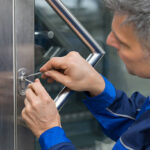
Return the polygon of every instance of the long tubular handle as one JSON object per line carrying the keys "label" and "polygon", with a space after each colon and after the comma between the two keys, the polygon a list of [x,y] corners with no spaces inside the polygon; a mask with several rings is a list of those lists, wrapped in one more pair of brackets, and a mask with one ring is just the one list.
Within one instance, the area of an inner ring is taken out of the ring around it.
{"label": "long tubular handle", "polygon": [[[70,12],[63,4],[61,1],[62,0],[46,0],[48,3],[56,12],[66,23],[74,32],[83,42],[89,49],[92,52],[86,60],[93,66],[94,66],[99,59],[102,58],[105,53],[105,52],[102,48],[93,38],[88,32],[80,23]],[[66,86],[58,95],[55,99],[56,107],[60,110],[63,105],[67,100],[67,98],[71,95],[73,91],[70,91]]]}
{"label": "long tubular handle", "polygon": [[[73,91],[72,91],[66,87],[64,87],[54,100],[57,108],[59,110],[62,108],[66,101],[67,101],[68,97],[72,95]],[[90,54],[88,58],[86,59],[89,63],[90,64],[93,66],[95,65],[97,61],[101,58],[101,55],[97,53],[93,54]]]}

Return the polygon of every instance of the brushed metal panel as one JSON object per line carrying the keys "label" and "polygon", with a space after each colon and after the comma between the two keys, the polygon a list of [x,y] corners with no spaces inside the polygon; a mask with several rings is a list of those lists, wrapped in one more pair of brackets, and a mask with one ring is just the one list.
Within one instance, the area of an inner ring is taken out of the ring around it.
{"label": "brushed metal panel", "polygon": [[[27,73],[34,73],[34,0],[16,0],[15,3],[15,33],[16,53],[16,75],[18,70],[23,67],[27,69]],[[34,148],[34,137],[30,130],[27,128],[23,126],[23,122],[20,117],[22,109],[24,106],[24,97],[19,95],[17,91],[17,94],[17,140],[17,146],[16,150],[33,150]],[[17,78],[16,80],[16,85],[17,83]],[[18,84],[17,87],[15,88],[18,88]]]}
{"label": "brushed metal panel", "polygon": [[13,12],[12,1],[10,0],[1,0],[0,3],[0,150],[14,150],[14,114],[13,87],[13,35],[12,37],[13,30],[12,25],[13,19],[12,21],[13,15],[12,17]]}

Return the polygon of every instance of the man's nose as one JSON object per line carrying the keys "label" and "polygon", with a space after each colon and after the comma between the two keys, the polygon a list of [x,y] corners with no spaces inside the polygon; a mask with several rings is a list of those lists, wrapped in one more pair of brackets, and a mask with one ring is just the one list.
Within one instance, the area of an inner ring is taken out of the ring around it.
{"label": "man's nose", "polygon": [[119,49],[119,44],[117,40],[113,34],[114,33],[110,32],[107,38],[106,43],[108,45],[113,47],[117,49]]}

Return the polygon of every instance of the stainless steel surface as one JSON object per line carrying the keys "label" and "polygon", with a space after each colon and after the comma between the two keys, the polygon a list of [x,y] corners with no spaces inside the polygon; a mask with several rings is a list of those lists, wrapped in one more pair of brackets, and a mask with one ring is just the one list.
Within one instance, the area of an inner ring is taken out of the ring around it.
{"label": "stainless steel surface", "polygon": [[54,100],[57,108],[58,109],[60,110],[63,106],[67,100],[67,98],[71,95],[73,91],[71,93],[70,89],[69,89],[66,87],[64,87]]}
{"label": "stainless steel surface", "polygon": [[[16,73],[17,75],[17,71],[21,68],[26,68],[27,70],[26,74],[30,74],[34,72],[34,0],[15,0],[15,37],[16,57]],[[19,95],[16,90],[17,100],[17,124],[16,128],[17,132],[16,131],[17,139],[16,143],[17,145],[15,150],[33,150],[34,148],[34,139],[33,135],[29,129],[22,126],[22,123],[20,123],[20,119],[21,112],[24,106],[24,97]],[[17,78],[18,78],[16,75],[16,88],[18,88],[17,82]]]}
{"label": "stainless steel surface", "polygon": [[0,150],[14,150],[14,106],[13,81],[13,32],[13,1],[7,0],[1,0],[0,3],[0,65],[0,114]]}

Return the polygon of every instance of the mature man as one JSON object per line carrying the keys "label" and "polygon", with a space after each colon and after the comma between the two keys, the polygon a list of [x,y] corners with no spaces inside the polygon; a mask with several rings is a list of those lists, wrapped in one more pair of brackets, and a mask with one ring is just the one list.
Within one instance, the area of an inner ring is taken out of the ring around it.
{"label": "mature man", "polygon": [[[97,73],[92,66],[87,63],[77,52],[72,52],[65,56],[58,58],[53,58],[42,67],[43,77],[47,77],[50,83],[55,80],[63,84],[69,88],[76,91],[88,91],[87,99],[84,102],[103,128],[104,132],[116,142],[113,148],[115,150],[125,150],[129,149],[142,150],[150,150],[150,99],[148,96],[147,98],[136,92],[129,99],[124,92],[115,89],[113,85],[108,80]],[[124,62],[129,73],[145,78],[150,78],[150,4],[150,0],[104,0],[107,6],[114,11],[114,16],[112,24],[112,30],[107,39],[107,44],[116,48],[119,56]],[[38,137],[43,150],[74,150],[75,148],[66,136],[62,128],[59,114],[52,99],[50,97],[45,90],[38,79],[34,83],[30,85],[26,92],[25,107],[22,112],[22,116],[33,133]],[[63,70],[63,73],[58,71],[59,69]]]}

